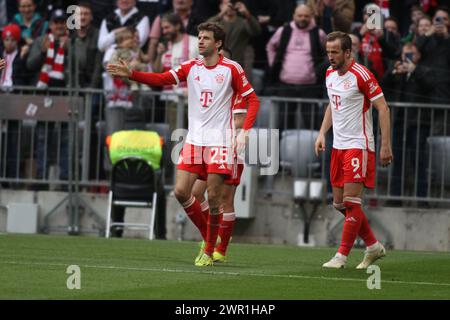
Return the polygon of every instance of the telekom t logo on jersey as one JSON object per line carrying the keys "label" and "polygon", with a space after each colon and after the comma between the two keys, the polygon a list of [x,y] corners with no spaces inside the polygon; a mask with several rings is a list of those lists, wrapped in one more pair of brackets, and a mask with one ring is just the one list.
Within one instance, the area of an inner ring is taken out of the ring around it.
{"label": "telekom t logo on jersey", "polygon": [[209,107],[212,103],[213,100],[211,99],[213,98],[212,95],[213,95],[212,91],[206,90],[201,92],[201,96],[200,101],[203,107]]}
{"label": "telekom t logo on jersey", "polygon": [[341,97],[338,95],[332,94],[332,101],[335,106],[336,110],[339,110],[339,108],[341,105]]}

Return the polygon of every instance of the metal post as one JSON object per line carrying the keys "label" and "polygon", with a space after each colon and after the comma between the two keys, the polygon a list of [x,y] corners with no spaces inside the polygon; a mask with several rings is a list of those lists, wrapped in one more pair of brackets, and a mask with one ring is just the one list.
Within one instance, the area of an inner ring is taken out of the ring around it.
{"label": "metal post", "polygon": [[177,108],[177,120],[176,125],[177,123],[177,128],[184,128],[184,117],[185,107],[184,96],[180,95],[176,97],[178,97]]}
{"label": "metal post", "polygon": [[79,107],[78,103],[73,97],[72,95],[71,100],[72,98],[71,104],[74,108],[73,126],[73,130],[74,148],[73,152],[74,158],[73,160],[74,164],[73,170],[74,170],[73,180],[74,188],[74,196],[75,194],[74,203],[74,233],[79,235],[79,213],[80,215],[79,208],[80,208],[78,198],[79,200],[79,142],[78,129],[79,111]]}
{"label": "metal post", "polygon": [[73,177],[73,139],[72,141],[73,133],[73,108],[71,98],[69,95],[70,102],[69,103],[69,111],[68,134],[68,190],[68,205],[69,215],[68,234],[73,234],[74,220],[73,201],[72,203],[73,195],[73,189],[72,191],[73,183],[72,185]]}
{"label": "metal post", "polygon": [[[277,120],[278,110],[274,109],[277,108],[274,103],[272,99],[270,99],[270,105],[271,105],[269,113],[269,130],[273,129],[277,127]],[[271,197],[274,183],[274,175],[268,175],[265,180],[265,182],[266,196]],[[279,141],[275,141],[275,143],[279,144]]]}
{"label": "metal post", "polygon": [[89,179],[90,154],[90,146],[92,121],[92,93],[88,93],[85,95],[84,118],[84,128],[83,141],[82,176],[81,178],[83,182],[87,182]]}

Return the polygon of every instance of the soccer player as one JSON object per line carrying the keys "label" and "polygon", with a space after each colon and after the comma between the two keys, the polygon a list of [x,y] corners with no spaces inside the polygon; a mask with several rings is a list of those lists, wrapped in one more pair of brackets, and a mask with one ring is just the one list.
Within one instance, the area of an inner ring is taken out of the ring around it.
{"label": "soccer player", "polygon": [[[239,154],[244,149],[246,137],[254,122],[259,108],[259,101],[242,68],[238,63],[223,57],[219,52],[225,40],[225,31],[215,23],[201,23],[198,28],[198,44],[200,57],[185,62],[175,70],[159,74],[155,73],[139,72],[130,69],[127,64],[122,61],[118,64],[111,64],[107,66],[108,72],[115,76],[127,77],[131,80],[141,82],[151,86],[173,85],[183,81],[187,81],[188,91],[188,134],[182,150],[177,168],[175,188],[174,192],[177,199],[184,209],[191,220],[200,231],[206,243],[204,254],[194,262],[196,266],[209,266],[213,264],[212,256],[219,231],[220,214],[219,210],[224,180],[231,176],[232,169],[228,162],[232,138],[225,135],[232,133],[232,108],[234,99],[240,94],[248,106],[247,116],[243,128],[235,139],[235,148]],[[200,203],[192,194],[192,189],[197,177],[207,181],[208,203],[210,212],[206,229]]]}
{"label": "soccer player", "polygon": [[[222,213],[222,219],[220,222],[218,237],[218,242],[213,253],[213,262],[227,262],[226,253],[232,234],[235,222],[234,198],[237,186],[240,184],[240,179],[244,168],[243,159],[239,162],[236,155],[234,162],[233,176],[225,180],[222,195],[222,205],[220,209]],[[193,195],[201,204],[201,209],[206,220],[210,212],[209,211],[208,203],[204,195],[207,187],[205,182],[199,179],[195,183],[193,189]],[[244,123],[247,111],[242,99],[238,96],[233,107],[234,125],[235,129],[237,130],[242,128]],[[203,240],[200,245],[200,251],[196,259],[198,260],[204,252],[205,243]]]}
{"label": "soccer player", "polygon": [[327,36],[326,51],[331,65],[326,72],[326,85],[330,102],[327,107],[318,137],[315,143],[315,151],[317,155],[325,149],[325,134],[333,125],[333,146],[331,158],[330,178],[333,191],[333,206],[345,216],[341,243],[337,253],[331,260],[322,265],[326,268],[343,268],[355,240],[358,235],[364,240],[367,248],[362,262],[358,265],[356,269],[365,269],[374,262],[385,255],[385,248],[375,237],[361,206],[364,187],[373,189],[375,182],[375,147],[373,131],[372,105],[378,110],[381,133],[380,164],[387,167],[393,160],[390,137],[390,113],[382,91],[377,81],[368,69],[354,61],[351,54],[351,39],[348,34],[341,32],[332,32]]}

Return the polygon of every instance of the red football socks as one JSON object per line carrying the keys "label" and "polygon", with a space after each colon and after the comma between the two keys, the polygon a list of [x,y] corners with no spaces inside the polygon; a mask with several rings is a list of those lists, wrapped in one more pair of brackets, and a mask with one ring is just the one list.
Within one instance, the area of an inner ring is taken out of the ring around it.
{"label": "red football socks", "polygon": [[223,255],[225,255],[233,230],[233,229],[235,222],[235,214],[236,213],[233,212],[229,213],[223,213],[222,221],[220,226],[219,233],[221,240],[220,244],[217,246],[216,251],[220,252]]}
{"label": "red football socks", "polygon": [[348,200],[346,198],[344,201],[344,205],[346,208],[346,215],[342,235],[341,244],[338,250],[338,252],[348,257],[348,255],[353,246],[355,240],[360,230],[364,214],[361,207],[361,200],[357,198],[353,198]]}
{"label": "red football socks", "polygon": [[210,214],[209,216],[206,241],[205,252],[207,255],[212,256],[214,250],[218,235],[219,231],[221,217],[221,214],[213,215]]}
{"label": "red football socks", "polygon": [[189,200],[182,204],[183,207],[187,215],[194,224],[199,230],[204,240],[206,241],[207,237],[207,229],[206,220],[204,218],[199,201],[193,196],[189,199]]}

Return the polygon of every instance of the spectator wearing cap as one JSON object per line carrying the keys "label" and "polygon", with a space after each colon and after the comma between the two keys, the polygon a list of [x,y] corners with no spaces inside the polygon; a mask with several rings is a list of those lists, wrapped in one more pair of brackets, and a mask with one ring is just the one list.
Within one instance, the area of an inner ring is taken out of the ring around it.
{"label": "spectator wearing cap", "polygon": [[28,52],[33,42],[37,37],[45,35],[48,28],[48,23],[40,14],[36,12],[36,5],[34,0],[18,0],[18,8],[19,12],[14,17],[12,23],[16,24],[20,27],[21,31],[21,37],[24,44],[24,51]]}
{"label": "spectator wearing cap", "polygon": [[65,87],[70,74],[66,68],[68,60],[67,58],[68,54],[67,46],[69,38],[66,22],[67,16],[63,10],[59,9],[52,12],[49,25],[50,33],[39,37],[34,41],[27,59],[27,68],[34,73],[33,79],[39,88],[56,87]]}
{"label": "spectator wearing cap", "polygon": [[2,35],[2,46],[0,49],[5,62],[5,68],[1,71],[0,82],[0,86],[5,87],[10,87],[14,85],[27,85],[27,77],[25,61],[23,58],[23,50],[21,55],[19,44],[21,41],[21,30],[19,26],[15,24],[9,24],[3,28]]}
{"label": "spectator wearing cap", "polygon": [[116,42],[116,34],[128,28],[133,28],[137,29],[139,36],[139,43],[140,47],[144,46],[148,40],[150,26],[148,17],[144,16],[136,7],[136,0],[117,0],[117,9],[102,20],[98,42],[98,47],[101,52],[105,52],[108,48]]}
{"label": "spectator wearing cap", "polygon": [[[15,24],[11,24],[4,27],[2,33],[2,41],[0,49],[1,55],[4,59],[1,65],[3,69],[0,72],[0,85],[3,90],[9,90],[14,85],[27,85],[27,76],[25,68],[25,63],[21,56],[19,46],[21,38],[21,30],[19,26]],[[18,161],[17,152],[18,149],[17,140],[19,129],[19,121],[15,120],[10,120],[8,123],[7,146],[6,161],[6,173],[7,177],[15,177],[17,173],[17,165]]]}
{"label": "spectator wearing cap", "polygon": [[[62,9],[52,11],[49,26],[50,33],[44,36],[39,37],[34,41],[27,59],[27,68],[34,73],[32,79],[38,88],[42,89],[46,89],[50,87],[65,87],[72,81],[68,78],[72,76],[68,67],[69,63],[68,52],[69,35],[66,22],[67,16]],[[58,148],[57,143],[51,138],[59,136],[59,133],[54,133],[57,129],[54,123],[50,123],[47,128],[44,123],[38,122],[36,129],[36,139],[37,143],[36,150],[36,164],[37,170],[36,174],[38,179],[45,179],[44,174],[48,172],[47,168],[49,164],[56,161],[56,159],[51,159],[49,155],[54,154],[49,151],[51,147]],[[60,170],[60,179],[67,180],[68,176],[68,129],[67,124],[62,124],[60,131],[60,163],[58,163]]]}

